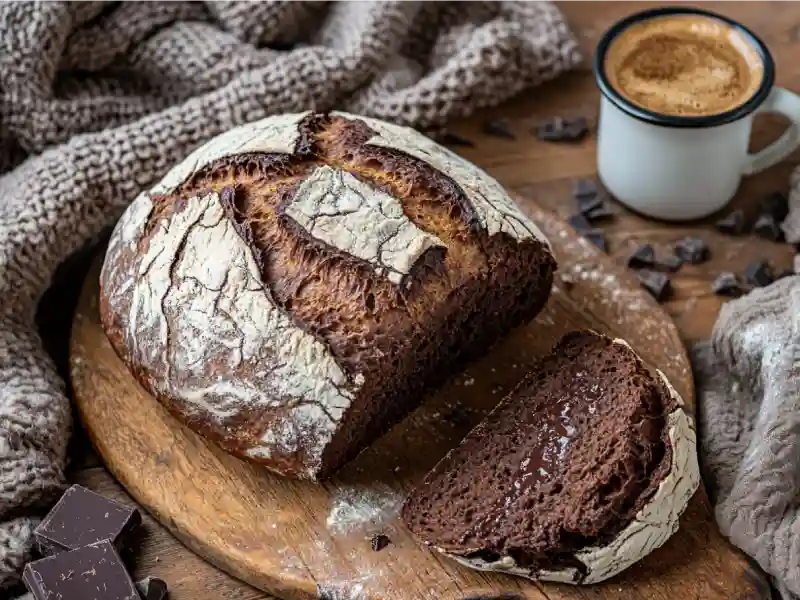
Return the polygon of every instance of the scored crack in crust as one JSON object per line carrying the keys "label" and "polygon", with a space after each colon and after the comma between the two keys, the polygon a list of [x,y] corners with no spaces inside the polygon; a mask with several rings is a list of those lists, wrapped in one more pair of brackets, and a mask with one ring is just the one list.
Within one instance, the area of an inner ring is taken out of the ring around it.
{"label": "scored crack in crust", "polygon": [[[287,475],[314,479],[329,475],[418,404],[422,392],[513,327],[534,317],[548,297],[555,263],[546,240],[493,178],[412,130],[358,117],[307,113],[273,117],[232,130],[197,149],[152,188],[137,197],[114,229],[101,274],[101,316],[109,341],[140,382],[174,414],[198,432],[232,452]],[[415,157],[414,142],[426,150]],[[381,137],[381,145],[366,143]]]}

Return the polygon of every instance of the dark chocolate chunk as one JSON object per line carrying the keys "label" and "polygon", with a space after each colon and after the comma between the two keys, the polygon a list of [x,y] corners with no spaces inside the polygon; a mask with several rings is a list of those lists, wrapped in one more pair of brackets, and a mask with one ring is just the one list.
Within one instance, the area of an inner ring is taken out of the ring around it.
{"label": "dark chocolate chunk", "polygon": [[737,296],[742,294],[745,290],[734,273],[728,272],[721,272],[715,279],[711,285],[712,292],[716,295],[725,296]]}
{"label": "dark chocolate chunk", "polygon": [[377,552],[382,550],[388,546],[391,542],[390,538],[383,534],[377,534],[372,537],[371,542],[371,546],[373,551]]}
{"label": "dark chocolate chunk", "polygon": [[653,269],[660,270],[671,272],[675,272],[679,270],[683,263],[682,259],[674,254],[671,254],[656,258],[653,264]]}
{"label": "dark chocolate chunk", "polygon": [[168,589],[167,585],[162,579],[155,577],[147,577],[135,584],[141,596],[142,600],[163,600],[167,597]]}
{"label": "dark chocolate chunk", "polygon": [[637,276],[643,288],[647,290],[656,300],[660,302],[668,297],[671,292],[671,283],[669,278],[666,273],[644,269],[637,272]]}
{"label": "dark chocolate chunk", "polygon": [[588,215],[597,210],[605,210],[604,203],[604,199],[599,195],[592,197],[586,196],[577,198],[576,201],[577,208],[580,213],[588,217]]}
{"label": "dark chocolate chunk", "polygon": [[512,140],[516,140],[516,136],[509,121],[505,119],[494,119],[485,122],[483,128],[484,133],[494,136]]}
{"label": "dark chocolate chunk", "polygon": [[628,259],[628,266],[634,268],[650,267],[654,264],[655,258],[655,252],[652,246],[648,244],[646,244],[639,247],[632,253]]}
{"label": "dark chocolate chunk", "polygon": [[602,251],[605,252],[608,252],[606,236],[602,231],[598,230],[592,230],[585,233],[583,236]]}
{"label": "dark chocolate chunk", "polygon": [[577,200],[584,198],[594,198],[600,196],[600,191],[595,181],[590,179],[579,179],[575,181],[573,189],[573,197]]}
{"label": "dark chocolate chunk", "polygon": [[596,222],[608,220],[613,218],[616,213],[610,209],[606,207],[601,205],[601,206],[583,213],[590,222]]}
{"label": "dark chocolate chunk", "polygon": [[577,214],[569,217],[568,220],[569,225],[576,231],[583,234],[592,230],[593,228],[591,224],[585,216],[581,214]]}
{"label": "dark chocolate chunk", "polygon": [[566,119],[559,117],[552,117],[541,122],[536,128],[535,132],[538,138],[545,141],[562,142],[566,141],[570,142],[582,140],[588,133],[588,120],[584,117],[579,117],[572,119]]}
{"label": "dark chocolate chunk", "polygon": [[736,209],[716,222],[715,226],[717,230],[723,233],[734,235],[739,235],[743,233],[745,228],[745,216],[742,210]]}
{"label": "dark chocolate chunk", "polygon": [[783,221],[788,214],[788,199],[786,195],[780,192],[774,192],[764,199],[761,204],[761,212],[772,216],[774,220],[779,223]]}
{"label": "dark chocolate chunk", "polygon": [[765,213],[759,216],[753,227],[753,233],[761,238],[776,242],[782,238],[782,231],[779,222],[775,219],[773,215]]}
{"label": "dark chocolate chunk", "polygon": [[104,540],[75,550],[64,552],[26,564],[23,574],[23,581],[36,600],[141,600],[137,590],[123,563],[111,542]]}
{"label": "dark chocolate chunk", "polygon": [[745,270],[744,277],[745,281],[750,284],[759,287],[764,287],[770,284],[774,281],[774,274],[769,264],[765,261],[756,261],[748,265]]}
{"label": "dark chocolate chunk", "polygon": [[438,141],[444,144],[467,147],[473,147],[476,145],[473,141],[450,132],[446,132],[439,136],[438,137]]}
{"label": "dark chocolate chunk", "polygon": [[107,498],[79,485],[73,485],[65,493],[36,529],[34,533],[41,554],[46,556],[60,552],[72,550],[103,540],[109,540],[120,550],[126,536],[141,523],[141,515],[138,510]]}
{"label": "dark chocolate chunk", "polygon": [[707,242],[702,238],[694,236],[688,236],[677,243],[674,249],[676,256],[680,258],[683,262],[691,264],[699,264],[708,260],[710,252]]}

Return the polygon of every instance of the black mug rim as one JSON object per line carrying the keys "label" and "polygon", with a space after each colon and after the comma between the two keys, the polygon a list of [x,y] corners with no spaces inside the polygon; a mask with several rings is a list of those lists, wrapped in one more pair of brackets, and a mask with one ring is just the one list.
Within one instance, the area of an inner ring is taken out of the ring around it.
{"label": "black mug rim", "polygon": [[[774,60],[766,44],[748,28],[735,20],[711,11],[694,7],[678,6],[671,6],[645,10],[630,15],[616,22],[602,37],[597,45],[593,59],[593,71],[598,86],[602,94],[619,109],[637,119],[653,125],[676,128],[704,128],[718,126],[738,121],[755,111],[768,97],[774,85],[775,79],[775,65]],[[667,115],[650,110],[635,104],[623,97],[610,83],[606,74],[604,60],[610,45],[621,33],[633,24],[656,17],[682,14],[705,16],[722,22],[732,27],[742,34],[758,53],[763,63],[764,75],[761,84],[754,94],[744,103],[728,111],[711,115],[697,116],[685,116]]]}

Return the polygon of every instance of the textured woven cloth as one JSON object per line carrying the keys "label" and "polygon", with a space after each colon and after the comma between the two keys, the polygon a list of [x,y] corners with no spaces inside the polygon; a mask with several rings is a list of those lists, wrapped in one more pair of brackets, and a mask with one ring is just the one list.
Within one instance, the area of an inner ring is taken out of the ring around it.
{"label": "textured woven cloth", "polygon": [[36,517],[61,492],[71,417],[63,385],[34,328],[34,311],[58,264],[112,223],[141,189],[149,186],[200,143],[230,128],[274,113],[338,108],[424,129],[504,100],[579,64],[577,45],[557,9],[549,3],[477,2],[466,3],[184,2],[84,2],[6,3],[0,5],[0,246],[0,588],[14,583],[30,554]]}
{"label": "textured woven cloth", "polygon": [[700,433],[702,466],[707,486],[715,505],[716,519],[722,531],[732,542],[754,558],[773,579],[776,587],[787,600],[800,596],[800,411],[800,276],[791,276],[726,304],[720,314],[709,343],[697,346],[693,353],[699,396],[698,424]]}

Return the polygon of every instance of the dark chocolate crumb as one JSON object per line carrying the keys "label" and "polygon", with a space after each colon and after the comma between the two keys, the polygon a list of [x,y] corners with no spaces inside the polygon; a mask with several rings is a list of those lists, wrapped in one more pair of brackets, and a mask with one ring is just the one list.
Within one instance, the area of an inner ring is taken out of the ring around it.
{"label": "dark chocolate crumb", "polygon": [[773,215],[765,213],[759,216],[753,227],[753,233],[759,237],[774,242],[780,241],[782,237],[782,231],[778,222]]}
{"label": "dark chocolate crumb", "polygon": [[628,259],[628,266],[634,268],[639,268],[650,267],[654,264],[655,258],[655,252],[652,246],[648,244],[646,244],[639,247],[632,253]]}
{"label": "dark chocolate crumb", "polygon": [[166,583],[161,579],[156,577],[146,577],[146,578],[135,583],[135,585],[143,600],[163,600],[167,597],[168,589]]}
{"label": "dark chocolate crumb", "polygon": [[716,222],[715,227],[720,232],[732,235],[739,235],[743,233],[745,228],[745,216],[743,211],[738,208]]}
{"label": "dark chocolate crumb", "polygon": [[652,267],[657,270],[661,270],[669,272],[675,272],[679,270],[683,263],[682,259],[674,254],[670,254],[662,257],[656,257]]}
{"label": "dark chocolate crumb", "polygon": [[671,292],[671,283],[669,278],[665,273],[644,269],[637,272],[637,276],[643,288],[647,291],[659,302],[667,298]]}
{"label": "dark chocolate crumb", "polygon": [[585,233],[584,237],[601,250],[602,252],[607,253],[608,249],[606,237],[602,231],[598,230],[592,230]]}
{"label": "dark chocolate crumb", "polygon": [[765,198],[761,204],[761,212],[772,216],[774,220],[780,223],[785,219],[788,214],[788,199],[786,195],[780,192],[774,192]]}
{"label": "dark chocolate crumb", "polygon": [[476,145],[473,141],[450,132],[444,132],[438,139],[441,143],[449,145],[467,147],[473,147]]}
{"label": "dark chocolate crumb", "polygon": [[676,256],[680,258],[683,262],[691,264],[699,264],[708,260],[710,252],[707,242],[702,238],[694,236],[688,236],[677,243],[674,249]]}
{"label": "dark chocolate crumb", "polygon": [[721,272],[715,279],[711,285],[712,292],[716,295],[725,296],[740,296],[745,290],[735,274],[730,272]]}
{"label": "dark chocolate crumb", "polygon": [[553,117],[543,121],[536,126],[535,133],[539,140],[557,142],[573,142],[582,140],[589,133],[588,120],[584,117],[579,117],[572,119],[566,119],[559,117]]}
{"label": "dark chocolate crumb", "polygon": [[596,198],[599,194],[599,189],[595,181],[590,179],[577,179],[574,184],[573,191],[573,197],[577,200],[583,198]]}
{"label": "dark chocolate crumb", "polygon": [[770,284],[774,281],[774,274],[770,266],[767,262],[762,260],[751,263],[745,268],[744,278],[747,283],[759,287],[764,287]]}
{"label": "dark chocolate crumb", "polygon": [[373,551],[377,552],[382,550],[388,546],[391,542],[389,537],[383,534],[377,534],[372,537],[371,542],[371,546]]}
{"label": "dark chocolate crumb", "polygon": [[492,119],[484,123],[483,130],[486,134],[511,140],[515,140],[516,136],[513,131],[510,122],[505,119]]}
{"label": "dark chocolate crumb", "polygon": [[573,229],[579,233],[583,234],[588,232],[593,229],[592,225],[584,215],[580,214],[576,214],[568,217],[568,223]]}
{"label": "dark chocolate crumb", "polygon": [[601,206],[587,212],[582,211],[588,220],[592,222],[604,221],[612,219],[616,213],[612,210],[604,206]]}

